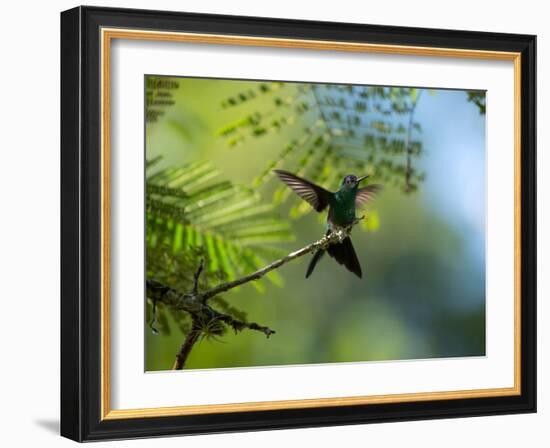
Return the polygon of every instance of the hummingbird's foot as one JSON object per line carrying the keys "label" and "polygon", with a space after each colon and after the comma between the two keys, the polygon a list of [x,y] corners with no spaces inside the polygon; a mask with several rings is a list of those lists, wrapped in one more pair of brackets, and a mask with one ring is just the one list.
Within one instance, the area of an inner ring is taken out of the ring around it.
{"label": "hummingbird's foot", "polygon": [[365,218],[365,215],[363,215],[359,217],[356,217],[353,221],[350,226],[351,227],[355,225]]}
{"label": "hummingbird's foot", "polygon": [[329,236],[324,236],[321,240],[320,249],[325,250],[327,250],[330,245],[330,240]]}
{"label": "hummingbird's foot", "polygon": [[349,235],[349,230],[351,230],[351,226],[348,230],[348,228],[340,228],[335,232],[333,234],[338,242],[339,243],[343,242]]}
{"label": "hummingbird's foot", "polygon": [[364,216],[354,218],[354,220],[344,228],[345,232],[348,234],[351,232],[352,228],[362,220],[366,217],[363,215]]}

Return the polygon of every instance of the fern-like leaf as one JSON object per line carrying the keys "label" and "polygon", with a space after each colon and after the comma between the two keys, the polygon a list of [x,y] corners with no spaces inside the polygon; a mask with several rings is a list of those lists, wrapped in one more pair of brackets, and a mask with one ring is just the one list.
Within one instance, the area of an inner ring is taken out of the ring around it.
{"label": "fern-like leaf", "polygon": [[[236,185],[226,181],[218,181],[220,172],[208,163],[195,163],[173,169],[166,169],[152,173],[147,171],[146,205],[147,217],[147,247],[152,250],[161,245],[173,256],[185,253],[202,253],[207,261],[208,271],[223,279],[233,279],[257,269],[270,261],[266,255],[275,243],[293,241],[293,235],[288,224],[277,216],[273,204],[263,204],[259,195],[251,189]],[[282,282],[278,276],[271,276],[270,280],[278,284]],[[190,266],[189,272],[193,272],[194,266]],[[256,282],[256,286],[262,289],[262,285]]]}
{"label": "fern-like leaf", "polygon": [[[409,192],[414,191],[423,178],[423,173],[417,171],[412,162],[422,154],[421,142],[414,137],[421,132],[420,124],[414,121],[414,110],[419,98],[419,90],[415,88],[343,85],[331,84],[262,83],[248,90],[255,94],[238,93],[221,102],[223,106],[237,108],[241,105],[269,95],[273,98],[272,106],[259,108],[245,118],[237,120],[221,129],[218,135],[226,140],[230,146],[236,142],[240,144],[251,138],[269,138],[269,134],[277,132],[283,127],[295,127],[292,132],[296,137],[283,148],[278,158],[269,162],[254,182],[255,186],[265,185],[273,169],[282,167],[320,184],[335,188],[343,177],[354,170],[359,174],[370,174],[372,181],[400,187]],[[277,205],[295,197],[285,187],[279,186],[272,197]],[[312,211],[299,202],[293,202],[289,217],[296,218]]]}

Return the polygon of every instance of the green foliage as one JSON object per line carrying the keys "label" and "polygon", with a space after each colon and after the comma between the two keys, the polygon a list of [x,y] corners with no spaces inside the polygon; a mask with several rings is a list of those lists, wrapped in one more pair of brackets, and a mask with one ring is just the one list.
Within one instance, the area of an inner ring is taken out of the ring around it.
{"label": "green foliage", "polygon": [[[414,167],[414,162],[422,153],[422,142],[415,138],[421,131],[420,124],[414,121],[414,111],[419,98],[419,90],[414,88],[381,87],[323,84],[272,83],[266,82],[257,87],[234,95],[220,102],[223,108],[237,108],[269,94],[272,100],[270,108],[261,107],[222,127],[218,132],[218,136],[225,140],[229,147],[236,146],[251,138],[267,138],[284,130],[288,134],[293,136],[283,148],[276,159],[268,162],[253,184],[258,187],[265,184],[269,179],[274,168],[283,168],[323,185],[336,186],[346,174],[370,174],[372,181],[398,186],[407,192],[414,191],[423,180],[425,176]],[[273,202],[278,205],[292,196],[290,190],[281,184],[274,193]],[[311,210],[303,201],[296,201],[290,211],[290,217],[297,218]]]}
{"label": "green foliage", "polygon": [[148,76],[146,79],[145,106],[145,117],[147,122],[150,123],[157,122],[159,118],[165,115],[165,110],[175,104],[172,92],[178,88],[179,84],[173,80],[163,77]]}
{"label": "green foliage", "polygon": [[467,91],[468,101],[473,103],[478,107],[480,115],[485,115],[486,111],[486,94],[485,92],[475,91]]}
{"label": "green foliage", "polygon": [[[486,121],[480,106],[483,95],[477,92],[464,109],[469,92],[451,92],[358,86],[339,86],[167,77],[165,84],[155,75],[147,85],[147,157],[162,153],[166,160],[151,160],[147,168],[147,277],[185,292],[192,288],[194,273],[202,257],[207,262],[199,283],[201,291],[253,270],[241,252],[264,259],[263,265],[283,255],[276,247],[285,247],[284,253],[307,244],[323,234],[322,214],[290,223],[298,239],[288,246],[279,245],[286,238],[250,239],[252,229],[261,232],[279,221],[275,215],[288,212],[291,218],[299,218],[311,208],[271,176],[273,167],[298,172],[328,188],[336,188],[344,174],[373,174],[372,181],[388,186],[354,231],[353,240],[365,274],[361,282],[328,258],[323,261],[312,279],[304,281],[305,258],[280,270],[289,287],[282,289],[255,282],[209,300],[210,307],[244,321],[248,318],[276,329],[278,335],[268,340],[253,330],[235,335],[230,326],[201,315],[201,336],[185,368],[231,367],[483,355],[485,315],[483,259],[462,248],[483,237],[474,227],[465,232],[458,215],[447,213],[458,197],[450,189],[446,207],[421,195],[401,195],[391,184],[406,189],[409,159],[413,172],[411,185],[445,192],[460,170],[450,170],[442,161],[456,160],[457,140],[483,158],[484,139],[475,135],[476,126]],[[152,302],[146,301],[146,370],[168,370],[192,324],[187,312],[176,312],[158,301],[155,326],[161,334],[155,337],[148,326],[152,319]],[[425,165],[435,173],[429,185],[422,184],[421,159],[435,152],[442,153]],[[181,167],[167,160],[211,161],[211,165],[197,163]],[[230,208],[251,198],[253,207],[237,207],[232,218]],[[435,125],[444,119],[454,124],[448,129]],[[259,298],[254,284],[266,288]],[[266,204],[270,204],[264,215],[255,213]],[[232,245],[238,266],[230,262]],[[358,228],[378,232],[374,235],[367,235]],[[215,245],[217,236],[225,244]],[[249,209],[252,215],[240,219]],[[222,168],[222,175],[212,167]]]}
{"label": "green foliage", "polygon": [[[282,253],[272,244],[294,240],[289,225],[274,214],[274,205],[262,203],[258,194],[249,188],[219,179],[221,173],[206,162],[188,164],[183,167],[154,170],[158,163],[159,159],[147,162],[146,205],[146,216],[147,278],[155,280],[184,292],[192,290],[193,284],[193,275],[201,258],[206,260],[206,269],[200,279],[200,288],[205,290],[223,281],[232,280],[258,269]],[[215,297],[212,302],[222,311],[244,320],[245,314],[230,306],[222,297]],[[164,315],[166,311],[161,304],[157,310],[157,328],[164,333],[170,332]],[[173,315],[185,333],[189,328],[189,321],[180,313]],[[273,284],[282,285],[282,280],[276,271],[266,276]],[[261,281],[250,283],[261,293],[265,287]],[[148,320],[152,320],[152,310],[148,309]]]}

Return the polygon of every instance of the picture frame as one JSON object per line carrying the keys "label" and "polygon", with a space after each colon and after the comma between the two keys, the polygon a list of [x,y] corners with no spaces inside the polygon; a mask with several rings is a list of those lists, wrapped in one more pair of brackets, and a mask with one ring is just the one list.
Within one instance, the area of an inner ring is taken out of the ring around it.
{"label": "picture frame", "polygon": [[[61,435],[77,441],[81,441],[288,428],[536,412],[536,36],[526,35],[323,22],[90,7],[78,7],[61,13]],[[111,349],[111,285],[118,280],[111,271],[111,246],[117,242],[110,229],[114,206],[111,200],[112,166],[111,90],[110,77],[114,65],[111,49],[116,40],[147,42],[193,43],[204,46],[232,45],[261,52],[265,47],[291,51],[306,50],[353,54],[401,55],[410,58],[444,58],[479,61],[507,61],[513,65],[513,81],[509,94],[513,99],[514,196],[513,241],[502,241],[503,245],[513,246],[514,279],[513,304],[513,386],[464,390],[330,397],[321,395],[308,399],[234,402],[230,403],[113,409],[110,402],[113,391],[120,383],[112,384],[111,360],[116,354]]]}

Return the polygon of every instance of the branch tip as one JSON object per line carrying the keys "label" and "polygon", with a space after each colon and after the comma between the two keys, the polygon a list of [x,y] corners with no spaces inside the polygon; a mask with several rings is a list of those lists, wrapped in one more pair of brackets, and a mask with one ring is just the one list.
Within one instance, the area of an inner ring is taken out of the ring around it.
{"label": "branch tip", "polygon": [[198,294],[199,283],[199,279],[204,267],[204,258],[201,258],[199,265],[194,275],[193,294],[196,295]]}

